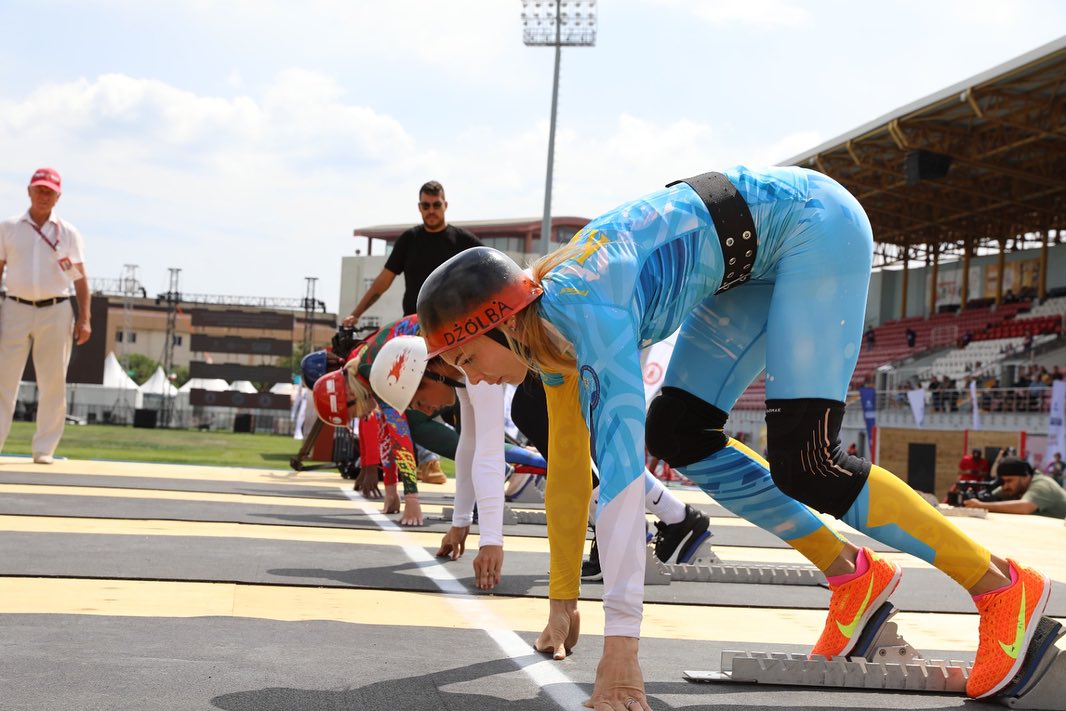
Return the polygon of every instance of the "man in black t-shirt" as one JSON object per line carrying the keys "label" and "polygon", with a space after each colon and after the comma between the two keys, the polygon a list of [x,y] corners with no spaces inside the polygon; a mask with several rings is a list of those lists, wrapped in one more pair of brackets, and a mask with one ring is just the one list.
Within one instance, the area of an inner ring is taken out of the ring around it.
{"label": "man in black t-shirt", "polygon": [[347,326],[354,325],[366,310],[376,302],[390,287],[396,276],[402,273],[405,277],[405,289],[403,299],[403,316],[416,313],[417,296],[424,281],[435,268],[463,250],[483,244],[473,234],[466,230],[446,223],[445,214],[448,205],[442,185],[436,181],[429,181],[420,188],[418,206],[423,221],[421,225],[410,228],[400,235],[382,270],[353,310],[342,322]]}

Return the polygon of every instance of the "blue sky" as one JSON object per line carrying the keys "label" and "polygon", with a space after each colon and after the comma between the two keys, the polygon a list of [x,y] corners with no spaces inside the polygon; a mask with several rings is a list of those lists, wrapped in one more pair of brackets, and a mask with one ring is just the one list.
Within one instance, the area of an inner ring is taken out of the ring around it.
{"label": "blue sky", "polygon": [[[355,252],[354,227],[417,221],[417,187],[430,178],[445,183],[451,220],[538,217],[542,207],[554,51],[523,46],[520,0],[186,0],[177,2],[112,0],[0,0],[0,156],[0,215],[18,215],[28,206],[24,187],[34,167],[53,164],[65,177],[59,213],[82,228],[91,275],[118,278],[123,264],[136,264],[150,294],[167,289],[168,267],[180,267],[182,290],[191,293],[302,297],[307,276],[318,277],[318,297],[337,309],[341,257]],[[678,177],[738,164],[775,164],[940,89],[971,77],[1066,34],[1066,3],[1050,0],[729,0],[599,0],[597,47],[563,50],[552,212],[590,217]]]}

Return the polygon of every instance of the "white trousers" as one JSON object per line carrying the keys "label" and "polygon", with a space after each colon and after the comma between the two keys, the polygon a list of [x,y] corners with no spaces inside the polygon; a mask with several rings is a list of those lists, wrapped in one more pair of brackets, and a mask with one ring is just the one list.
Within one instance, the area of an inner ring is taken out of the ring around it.
{"label": "white trousers", "polygon": [[37,426],[32,442],[33,455],[53,455],[63,434],[67,409],[65,379],[73,342],[74,314],[70,301],[40,308],[4,298],[0,303],[0,452],[10,431],[20,382],[27,356],[32,353],[38,388]]}

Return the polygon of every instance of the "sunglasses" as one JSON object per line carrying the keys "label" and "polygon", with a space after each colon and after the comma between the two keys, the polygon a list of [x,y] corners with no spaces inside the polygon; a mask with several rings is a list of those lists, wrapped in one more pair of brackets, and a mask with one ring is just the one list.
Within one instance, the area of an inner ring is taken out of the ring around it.
{"label": "sunglasses", "polygon": [[421,210],[438,209],[443,207],[444,202],[439,200],[431,203],[423,201],[418,203],[418,205]]}

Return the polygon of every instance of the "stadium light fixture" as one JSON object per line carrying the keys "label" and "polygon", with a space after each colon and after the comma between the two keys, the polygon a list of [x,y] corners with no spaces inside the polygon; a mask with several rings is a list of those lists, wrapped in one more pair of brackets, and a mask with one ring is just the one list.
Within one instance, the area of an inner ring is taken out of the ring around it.
{"label": "stadium light fixture", "polygon": [[590,47],[595,45],[597,24],[596,15],[596,0],[523,0],[522,20],[523,24],[523,43],[528,46],[549,46],[555,48],[555,56],[544,205],[541,232],[542,252],[547,255],[551,248],[551,202],[555,137],[561,54],[562,46],[579,47]]}

